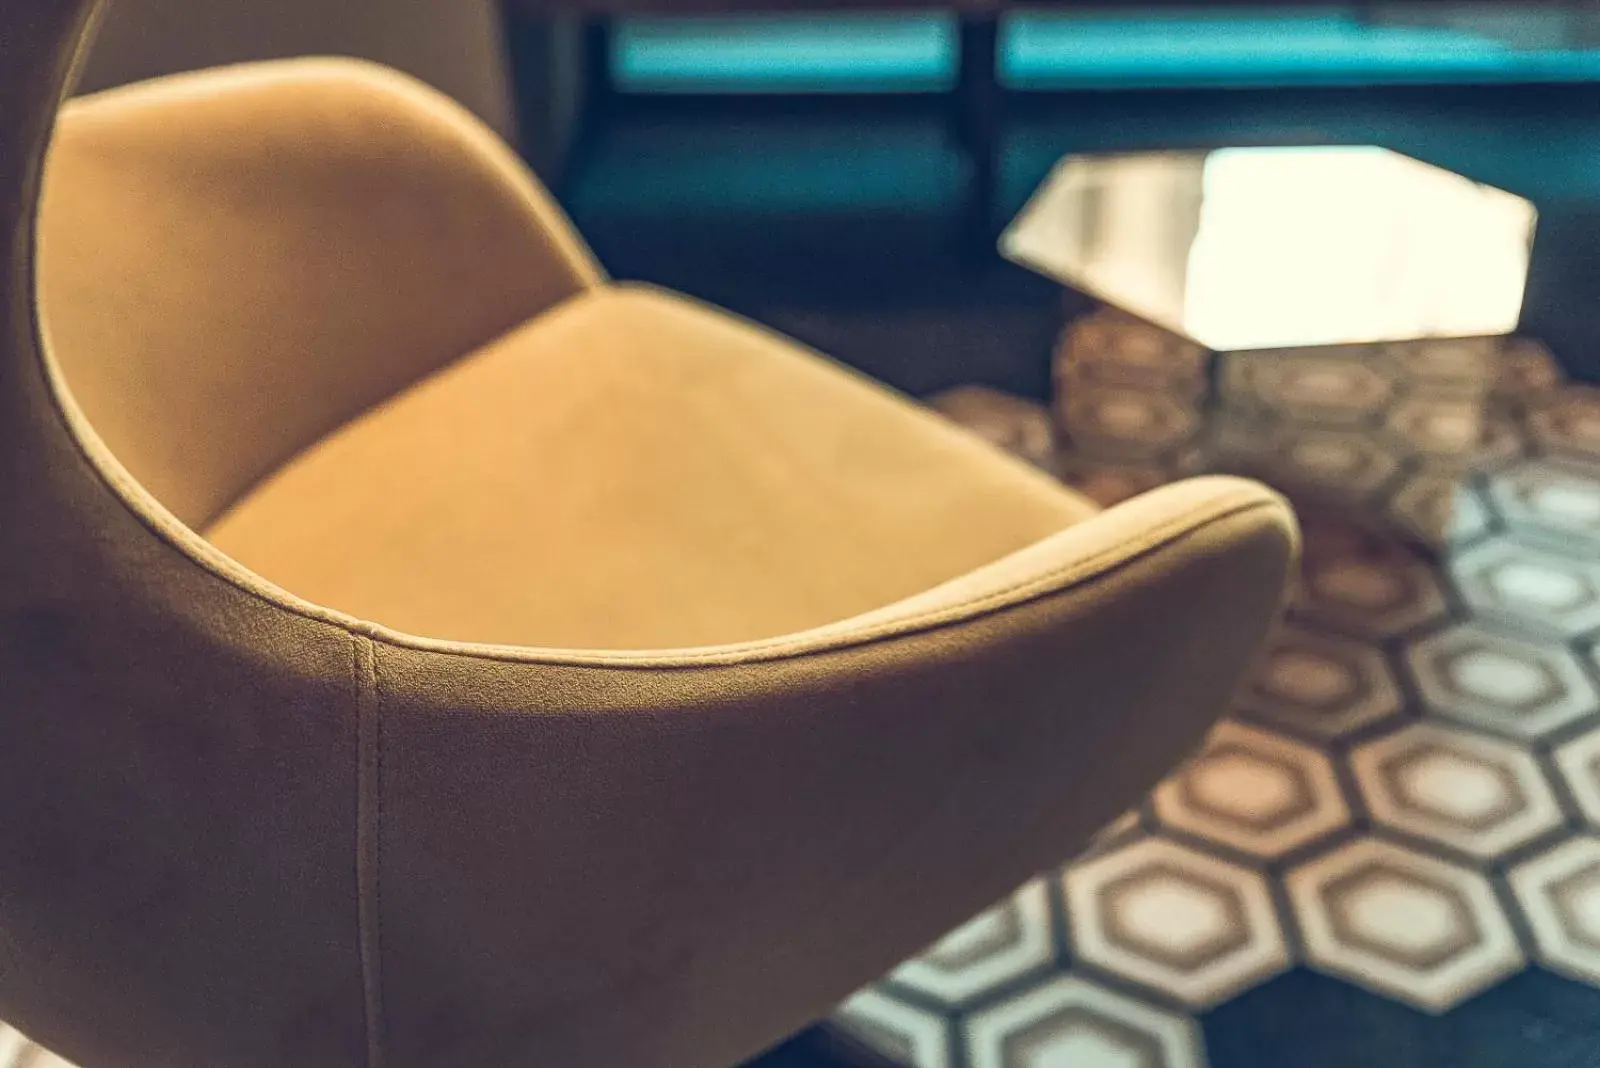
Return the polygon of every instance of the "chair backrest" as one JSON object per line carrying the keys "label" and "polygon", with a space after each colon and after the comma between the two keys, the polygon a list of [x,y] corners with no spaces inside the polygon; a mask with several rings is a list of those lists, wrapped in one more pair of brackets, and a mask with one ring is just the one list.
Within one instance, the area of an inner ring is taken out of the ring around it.
{"label": "chair backrest", "polygon": [[[176,76],[68,102],[59,114],[44,176],[37,226],[38,298],[50,359],[95,433],[132,477],[187,526],[201,531],[238,497],[308,444],[434,370],[477,348],[599,277],[580,240],[509,147],[451,100],[393,71],[349,60],[303,59]],[[16,86],[18,107],[39,108],[57,89]],[[0,78],[33,69],[22,55]],[[36,158],[36,145],[11,158]]]}

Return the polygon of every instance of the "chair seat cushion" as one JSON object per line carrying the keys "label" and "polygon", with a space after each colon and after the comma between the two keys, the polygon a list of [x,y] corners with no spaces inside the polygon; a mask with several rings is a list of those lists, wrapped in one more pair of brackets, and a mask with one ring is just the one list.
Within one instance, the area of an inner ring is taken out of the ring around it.
{"label": "chair seat cushion", "polygon": [[657,649],[762,638],[822,624],[893,602],[989,562],[1093,513],[1093,505],[943,420],[780,336],[686,299],[642,286],[609,286],[572,298],[334,432],[256,487],[205,532],[217,546],[269,580],[311,601],[410,633],[463,641],[602,649]]}

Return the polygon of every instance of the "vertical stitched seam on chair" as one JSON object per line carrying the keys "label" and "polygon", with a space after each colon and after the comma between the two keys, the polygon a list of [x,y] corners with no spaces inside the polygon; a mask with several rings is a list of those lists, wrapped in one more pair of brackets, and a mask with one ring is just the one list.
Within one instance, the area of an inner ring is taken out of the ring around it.
{"label": "vertical stitched seam on chair", "polygon": [[356,864],[359,947],[366,1034],[367,1068],[383,1068],[385,1027],[381,975],[381,858],[383,753],[377,663],[374,643],[364,636],[353,635],[357,707],[357,803]]}

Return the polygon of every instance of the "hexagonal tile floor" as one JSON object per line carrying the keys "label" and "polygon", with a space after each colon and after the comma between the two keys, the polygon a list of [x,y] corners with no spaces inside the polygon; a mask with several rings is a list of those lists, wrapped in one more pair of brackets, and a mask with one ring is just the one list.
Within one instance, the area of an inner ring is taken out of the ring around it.
{"label": "hexagonal tile floor", "polygon": [[[1319,1036],[1316,1064],[1389,1063],[1396,1035],[1455,1055],[1404,1063],[1514,1064],[1505,1051],[1471,1055],[1468,1038],[1485,1014],[1523,1014],[1523,1027],[1565,1027],[1533,1002],[1586,1003],[1566,1063],[1600,1064],[1600,736],[1600,390],[1568,385],[1537,343],[1511,341],[1486,365],[1443,344],[1407,350],[1248,354],[1208,375],[1200,352],[1117,314],[1100,313],[1070,325],[1058,347],[1053,409],[978,389],[938,407],[1108,505],[1189,472],[1243,468],[1299,496],[1306,537],[1302,583],[1257,670],[1202,751],[1063,869],[1035,880],[848,1003],[838,1017],[882,1049],[916,1068],[1227,1068],[1303,1062],[1299,1029],[1334,1015],[1346,1022]],[[1240,465],[1238,450],[1264,443],[1276,454]],[[1041,427],[1054,425],[1055,444],[1041,449]],[[1373,1020],[1384,1037],[1359,1045]]]}

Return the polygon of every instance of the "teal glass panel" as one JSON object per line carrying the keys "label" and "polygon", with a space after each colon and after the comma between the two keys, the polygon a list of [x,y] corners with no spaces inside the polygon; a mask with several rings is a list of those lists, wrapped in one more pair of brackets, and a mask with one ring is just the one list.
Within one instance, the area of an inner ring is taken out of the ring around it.
{"label": "teal glass panel", "polygon": [[790,92],[907,92],[944,90],[953,83],[957,64],[957,38],[953,19],[941,14],[834,14],[801,17],[777,16],[643,18],[621,20],[614,35],[613,78],[619,90],[636,92],[769,93]]}
{"label": "teal glass panel", "polygon": [[1105,12],[1029,12],[1008,18],[1002,32],[999,66],[1002,82],[1016,89],[1054,90],[1090,88],[1541,82],[1600,79],[1600,50],[1587,47],[1593,15],[1536,5],[1377,5],[1363,12],[1350,4],[1272,11],[1264,9],[1206,11],[1174,9],[1135,16]]}
{"label": "teal glass panel", "polygon": [[[1212,9],[1172,7],[1137,12],[1024,10],[1004,19],[999,60],[1002,82],[1019,89],[1447,83],[1560,82],[1600,80],[1600,16],[1592,6],[1528,2],[1421,4],[1401,0],[1391,3]],[[635,18],[618,22],[612,61],[616,85],[626,92],[756,93],[939,91],[954,83],[959,45],[953,17],[936,13],[830,13],[810,16]]]}

